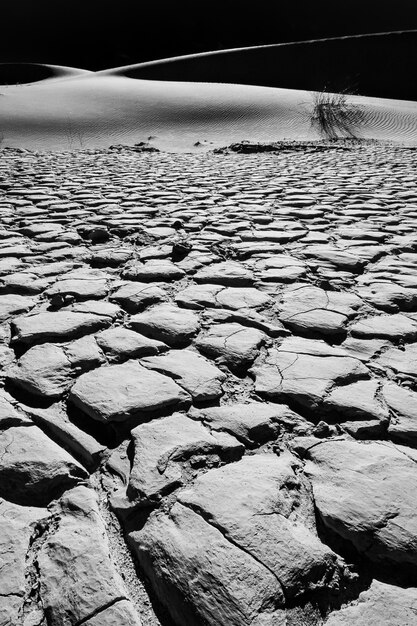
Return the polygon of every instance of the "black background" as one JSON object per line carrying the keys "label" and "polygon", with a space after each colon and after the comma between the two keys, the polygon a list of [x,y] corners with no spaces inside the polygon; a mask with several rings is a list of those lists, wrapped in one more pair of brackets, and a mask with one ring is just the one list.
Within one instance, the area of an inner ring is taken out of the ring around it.
{"label": "black background", "polygon": [[19,0],[1,0],[0,11],[2,25],[0,41],[0,62],[22,61],[50,63],[96,70],[177,55],[240,46],[245,46],[350,34],[417,28],[417,4],[416,0],[298,0],[253,0],[249,2],[238,0],[148,0]]}
{"label": "black background", "polygon": [[[227,48],[388,31],[417,29],[417,0],[279,0],[176,0],[169,1],[153,0],[14,0],[12,4],[1,0],[2,33],[0,37],[0,62],[26,62],[65,65],[93,70],[99,70],[174,56]],[[150,67],[135,73],[136,78],[174,80],[194,80],[244,83],[280,87],[340,91],[344,89],[365,95],[417,100],[417,32],[403,35],[320,43],[276,49],[267,53],[256,52]],[[26,82],[21,78],[12,78],[11,82]]]}

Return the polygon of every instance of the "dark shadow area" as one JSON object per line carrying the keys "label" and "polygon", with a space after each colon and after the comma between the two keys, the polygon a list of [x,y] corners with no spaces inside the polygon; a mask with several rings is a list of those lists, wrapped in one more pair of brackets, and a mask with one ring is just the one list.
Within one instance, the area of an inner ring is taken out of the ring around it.
{"label": "dark shadow area", "polygon": [[30,469],[17,471],[14,467],[3,469],[1,473],[0,488],[0,497],[10,502],[23,506],[29,506],[46,507],[54,500],[58,500],[67,490],[74,487],[86,478],[85,470],[74,466],[71,472],[66,475],[58,475],[51,477],[38,477],[33,485],[33,474]]}
{"label": "dark shadow area", "polygon": [[2,2],[2,21],[5,31],[0,41],[0,57],[5,61],[21,61],[58,64],[98,70],[172,56],[236,47],[349,35],[417,28],[417,6],[414,0],[350,0],[344,4],[332,0],[299,0],[295,3],[261,0],[255,3],[243,0],[201,0],[197,3],[193,0],[160,0],[146,3],[135,0],[120,0],[117,4],[110,0],[73,0],[68,3],[60,3],[53,0],[21,0],[14,2]]}
{"label": "dark shadow area", "polygon": [[245,154],[268,153],[291,153],[296,152],[309,153],[333,151],[350,151],[356,144],[352,144],[352,139],[338,138],[330,141],[310,141],[306,142],[298,141],[281,141],[266,143],[256,143],[245,141],[234,143],[224,147],[214,149],[213,154],[227,154],[232,153]]}
{"label": "dark shadow area", "polygon": [[56,74],[54,70],[46,65],[31,63],[0,63],[0,85],[10,85],[30,83],[36,82],[56,77]]}
{"label": "dark shadow area", "polygon": [[128,534],[134,531],[140,531],[145,525],[150,515],[155,507],[139,507],[130,509],[129,512],[118,510],[110,505],[110,508],[115,515],[120,526],[120,533],[123,535],[123,539],[129,551],[137,578],[141,581],[149,598],[153,610],[159,621],[162,626],[176,626],[170,616],[168,611],[157,597],[150,581],[141,567],[132,547],[132,543],[129,539]]}
{"label": "dark shadow area", "polygon": [[79,428],[94,438],[101,444],[111,449],[115,448],[123,441],[130,438],[131,430],[142,423],[170,415],[175,411],[180,411],[188,407],[188,405],[177,405],[174,410],[171,405],[157,411],[143,411],[123,421],[105,422],[93,419],[76,407],[70,402],[67,403],[67,414],[71,422]]}
{"label": "dark shadow area", "polygon": [[111,449],[115,448],[124,439],[119,437],[118,432],[113,423],[105,423],[91,418],[70,403],[68,403],[66,409],[69,420],[72,424],[92,437],[99,443]]}
{"label": "dark shadow area", "polygon": [[[395,565],[394,563],[382,560],[378,562],[371,561],[362,554],[357,551],[353,544],[342,537],[325,525],[320,515],[316,509],[316,521],[318,534],[322,542],[330,547],[333,551],[342,556],[347,563],[353,565],[355,570],[359,575],[358,582],[354,585],[352,589],[357,588],[355,594],[359,593],[370,586],[372,579],[376,579],[384,583],[405,588],[415,586],[415,582],[417,578],[417,568],[411,564],[403,563]],[[346,602],[347,599],[341,599],[341,603]]]}
{"label": "dark shadow area", "polygon": [[5,391],[15,398],[20,403],[29,407],[42,409],[46,409],[48,408],[57,401],[57,398],[46,397],[40,396],[23,389],[17,385],[10,379],[6,379],[6,382],[4,387]]}

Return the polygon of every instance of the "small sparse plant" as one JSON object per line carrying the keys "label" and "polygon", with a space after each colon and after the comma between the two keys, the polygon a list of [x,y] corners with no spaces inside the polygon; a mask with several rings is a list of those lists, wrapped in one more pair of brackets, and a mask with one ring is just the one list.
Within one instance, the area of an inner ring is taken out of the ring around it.
{"label": "small sparse plant", "polygon": [[317,127],[319,131],[326,139],[333,140],[340,138],[345,138],[358,139],[357,133],[364,118],[364,113],[363,108],[359,105],[349,102],[347,93],[330,93],[325,89],[319,92],[313,92],[313,109],[311,113],[311,121],[312,125]]}
{"label": "small sparse plant", "polygon": [[84,136],[81,130],[77,130],[68,115],[67,118],[67,122],[65,128],[65,134],[69,149],[71,151],[84,148]]}

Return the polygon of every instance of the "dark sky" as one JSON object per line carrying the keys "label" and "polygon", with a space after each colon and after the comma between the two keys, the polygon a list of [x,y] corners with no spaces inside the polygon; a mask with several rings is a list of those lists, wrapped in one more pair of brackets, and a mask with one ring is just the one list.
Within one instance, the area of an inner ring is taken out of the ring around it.
{"label": "dark sky", "polygon": [[26,61],[68,65],[95,70],[164,57],[222,48],[263,44],[349,34],[417,28],[417,0],[407,0],[284,0],[172,0],[55,0],[2,0],[1,13],[3,29],[0,39],[0,62]]}

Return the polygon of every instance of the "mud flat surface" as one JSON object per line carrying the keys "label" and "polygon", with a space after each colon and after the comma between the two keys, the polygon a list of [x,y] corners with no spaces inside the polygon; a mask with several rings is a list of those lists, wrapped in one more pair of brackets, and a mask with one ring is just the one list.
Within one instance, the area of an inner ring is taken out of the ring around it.
{"label": "mud flat surface", "polygon": [[341,150],[328,147],[257,154],[224,153],[171,154],[124,149],[52,153],[5,149],[0,158],[0,603],[0,626],[240,626],[363,625],[410,626],[417,621],[417,519],[414,500],[417,486],[417,167],[416,150],[374,143],[346,143]]}

